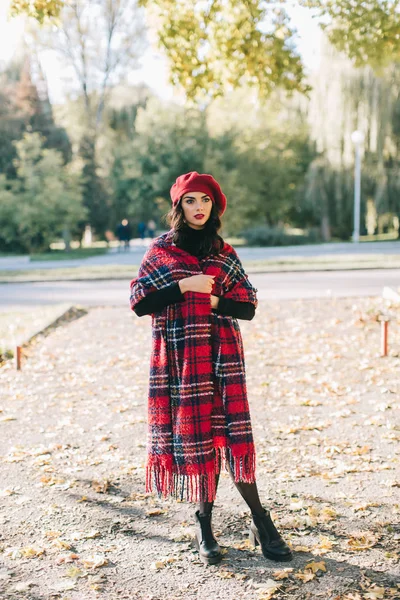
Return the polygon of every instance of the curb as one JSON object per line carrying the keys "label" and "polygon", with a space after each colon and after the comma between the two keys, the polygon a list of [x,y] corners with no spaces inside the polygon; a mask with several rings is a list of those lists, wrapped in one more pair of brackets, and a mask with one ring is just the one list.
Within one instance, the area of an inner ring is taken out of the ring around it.
{"label": "curb", "polygon": [[55,328],[65,322],[70,322],[83,316],[89,312],[89,309],[82,307],[73,305],[69,305],[61,309],[59,313],[54,316],[38,330],[36,331],[18,345],[15,346],[15,353],[13,357],[9,357],[5,356],[3,360],[0,360],[0,367],[10,360],[14,359],[16,364],[16,369],[21,371],[21,366],[22,350],[30,346],[34,339],[40,335],[45,335]]}
{"label": "curb", "polygon": [[22,343],[23,348],[34,340],[33,339],[39,335],[45,334],[50,329],[59,325],[66,320],[72,321],[83,316],[88,313],[88,309],[84,307],[78,306],[72,304],[61,310],[59,314],[54,317],[46,324],[34,333],[30,335],[28,339]]}
{"label": "curb", "polygon": [[[244,263],[242,263],[247,274],[273,274],[277,273],[318,272],[349,271],[374,270],[399,270],[400,266],[386,266],[382,265],[366,266],[358,266],[354,267],[348,266],[333,267],[325,266],[312,268],[308,265],[303,268],[274,269],[262,268],[260,270],[249,267],[248,269]],[[66,278],[43,279],[11,280],[0,280],[0,285],[15,284],[38,283],[68,282],[113,281],[128,281],[136,275],[133,271],[131,275],[110,277],[96,277]]]}

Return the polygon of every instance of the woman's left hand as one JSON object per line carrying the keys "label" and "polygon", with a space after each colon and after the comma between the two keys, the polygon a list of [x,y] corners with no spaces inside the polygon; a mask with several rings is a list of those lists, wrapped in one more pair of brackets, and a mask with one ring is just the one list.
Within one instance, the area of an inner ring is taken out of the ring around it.
{"label": "woman's left hand", "polygon": [[211,303],[211,309],[212,307],[214,309],[218,307],[219,302],[219,298],[218,296],[210,295]]}

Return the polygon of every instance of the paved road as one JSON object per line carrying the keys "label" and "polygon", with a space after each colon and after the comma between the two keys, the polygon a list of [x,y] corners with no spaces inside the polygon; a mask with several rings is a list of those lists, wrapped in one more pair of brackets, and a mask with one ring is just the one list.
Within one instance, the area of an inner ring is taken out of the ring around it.
{"label": "paved road", "polygon": [[[345,254],[360,255],[371,254],[386,255],[400,255],[400,241],[392,242],[364,242],[359,244],[347,243],[339,243],[282,247],[236,247],[241,260],[251,260],[272,259],[296,257],[336,256]],[[129,252],[118,252],[114,249],[105,255],[91,257],[86,259],[66,261],[40,261],[30,262],[28,256],[0,258],[0,270],[21,270],[44,268],[52,269],[61,267],[68,268],[72,267],[100,265],[139,265],[146,249],[147,245],[139,245],[135,243],[131,247]]]}
{"label": "paved road", "polygon": [[[392,270],[366,270],[352,271],[275,273],[251,275],[250,280],[258,290],[258,296],[260,300],[324,297],[356,297],[380,295],[384,286],[389,286],[396,289],[400,286],[400,269]],[[0,284],[0,310],[5,310],[11,306],[23,306],[68,303],[91,306],[98,305],[114,305],[127,306],[129,294],[129,280],[98,281]]]}

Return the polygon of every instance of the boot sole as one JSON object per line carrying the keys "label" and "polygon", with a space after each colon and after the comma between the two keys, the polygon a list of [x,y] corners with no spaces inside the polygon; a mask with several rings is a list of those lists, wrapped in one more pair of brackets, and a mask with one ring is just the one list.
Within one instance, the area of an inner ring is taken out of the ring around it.
{"label": "boot sole", "polygon": [[201,554],[199,544],[197,538],[195,538],[194,541],[195,546],[199,553],[199,557],[202,563],[206,565],[213,565],[219,563],[222,559],[222,554],[220,554],[214,557],[206,557]]}
{"label": "boot sole", "polygon": [[274,561],[281,562],[289,562],[294,559],[292,554],[284,556],[278,557],[275,555],[271,555],[268,553],[264,551],[262,551],[263,556]]}
{"label": "boot sole", "polygon": [[249,537],[250,543],[253,545],[254,551],[258,545],[260,545],[263,556],[268,559],[275,561],[284,562],[289,562],[294,558],[292,553],[285,555],[278,556],[275,554],[269,553],[268,550],[263,549],[261,544],[259,540],[251,529],[249,533]]}

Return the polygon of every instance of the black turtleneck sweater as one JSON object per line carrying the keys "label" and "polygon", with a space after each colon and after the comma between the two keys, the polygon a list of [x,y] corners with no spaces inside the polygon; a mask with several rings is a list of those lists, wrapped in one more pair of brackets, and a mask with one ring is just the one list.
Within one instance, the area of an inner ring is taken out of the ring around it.
{"label": "black turtleneck sweater", "polygon": [[[167,305],[183,301],[184,297],[180,289],[178,281],[162,289],[150,293],[135,306],[134,311],[139,317],[142,316],[162,311]],[[220,295],[217,309],[211,309],[219,314],[247,320],[253,319],[255,312],[255,306],[249,302],[240,302],[225,298]],[[191,254],[200,257],[199,244],[204,235],[204,230],[197,230],[187,227],[187,234],[183,237],[182,242],[179,247]]]}

